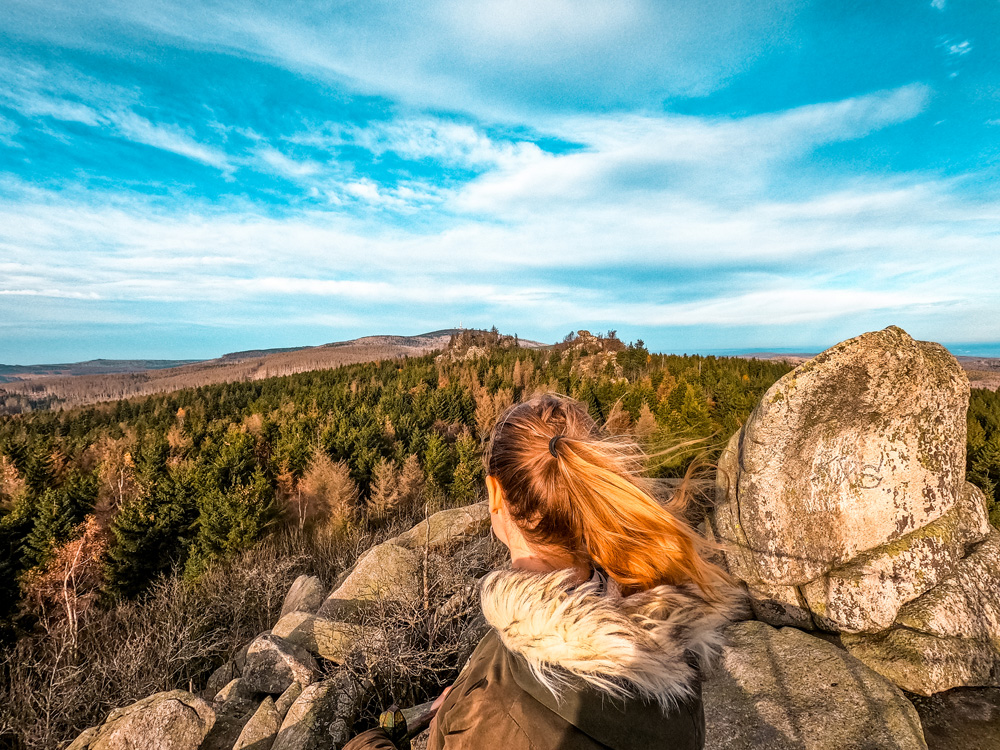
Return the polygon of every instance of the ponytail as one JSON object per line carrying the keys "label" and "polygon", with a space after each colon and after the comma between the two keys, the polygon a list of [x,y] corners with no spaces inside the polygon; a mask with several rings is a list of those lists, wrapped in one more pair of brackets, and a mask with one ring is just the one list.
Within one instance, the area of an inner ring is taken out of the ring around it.
{"label": "ponytail", "polygon": [[680,511],[687,500],[692,477],[688,474],[666,507],[654,499],[640,473],[645,459],[635,442],[604,437],[580,403],[549,394],[512,407],[496,424],[485,459],[487,473],[495,477],[503,489],[508,511],[530,543],[569,555],[579,564],[598,565],[629,594],[664,584],[694,584],[708,600],[719,601],[728,593],[729,576],[706,559],[711,546],[681,518]]}

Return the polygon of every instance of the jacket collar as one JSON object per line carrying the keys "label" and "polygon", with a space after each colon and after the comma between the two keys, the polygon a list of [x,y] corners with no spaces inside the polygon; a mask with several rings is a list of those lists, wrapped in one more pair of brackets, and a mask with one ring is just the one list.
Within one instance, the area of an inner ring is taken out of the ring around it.
{"label": "jacket collar", "polygon": [[592,579],[574,587],[574,571],[559,571],[543,574],[512,570],[492,572],[483,581],[481,596],[484,615],[509,651],[521,657],[533,677],[556,698],[563,689],[580,682],[612,698],[639,698],[658,703],[664,711],[697,694],[700,664],[713,656],[722,644],[720,628],[727,623],[733,607],[713,605],[700,596],[694,586],[661,586],[624,598],[613,580]]}

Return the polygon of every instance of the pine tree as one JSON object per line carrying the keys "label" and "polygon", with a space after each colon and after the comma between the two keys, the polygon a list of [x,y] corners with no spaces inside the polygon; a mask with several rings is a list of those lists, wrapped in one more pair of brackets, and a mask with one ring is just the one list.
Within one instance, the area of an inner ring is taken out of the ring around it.
{"label": "pine tree", "polygon": [[468,505],[478,499],[484,482],[484,471],[476,440],[470,435],[466,433],[456,442],[456,449],[458,461],[450,487],[450,495],[453,501]]}
{"label": "pine tree", "polygon": [[430,484],[438,490],[445,488],[448,484],[452,473],[453,461],[452,453],[448,445],[438,433],[434,432],[429,437],[424,455],[424,469]]}
{"label": "pine tree", "polygon": [[129,499],[120,507],[110,526],[112,540],[105,557],[105,593],[113,598],[131,598],[145,591],[152,582],[183,560],[190,544],[198,511],[193,489],[186,475],[172,475],[159,483],[154,490]]}
{"label": "pine tree", "polygon": [[417,454],[410,454],[406,459],[403,464],[398,483],[398,506],[401,511],[407,511],[415,507],[422,501],[426,482],[426,478]]}
{"label": "pine tree", "polygon": [[212,561],[250,548],[266,534],[277,518],[278,510],[276,505],[274,489],[261,470],[256,470],[247,484],[238,484],[228,490],[213,489],[198,498],[198,532],[185,567],[186,575],[198,576]]}
{"label": "pine tree", "polygon": [[37,517],[24,542],[25,557],[30,566],[41,565],[48,561],[55,547],[69,540],[75,528],[81,523],[88,512],[93,509],[97,496],[97,483],[94,476],[75,473],[67,478],[58,488],[50,488],[44,491],[36,506]]}

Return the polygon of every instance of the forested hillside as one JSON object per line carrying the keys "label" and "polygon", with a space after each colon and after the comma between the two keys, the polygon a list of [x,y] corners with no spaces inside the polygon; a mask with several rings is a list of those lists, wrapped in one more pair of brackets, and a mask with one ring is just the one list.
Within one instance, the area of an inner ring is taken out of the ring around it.
{"label": "forested hillside", "polygon": [[[716,451],[748,416],[766,389],[791,368],[787,363],[744,359],[650,354],[641,341],[628,346],[614,337],[581,333],[548,350],[521,348],[516,339],[491,332],[463,332],[440,354],[354,365],[259,380],[212,385],[74,409],[0,417],[0,618],[7,643],[20,641],[4,669],[25,669],[18,680],[39,686],[23,707],[19,726],[35,726],[44,715],[51,724],[32,747],[78,731],[106,708],[135,697],[128,690],[168,689],[202,673],[234,643],[260,629],[247,603],[285,585],[281,576],[325,566],[332,575],[355,553],[344,545],[370,544],[380,527],[441,507],[474,501],[482,487],[481,442],[499,413],[526,394],[547,389],[578,397],[612,432],[633,434],[653,451],[693,439],[702,439],[692,450],[655,462],[653,475],[678,476],[697,450]],[[1000,396],[976,389],[969,410],[969,475],[995,502],[1000,496]],[[158,608],[169,611],[182,640],[206,643],[207,632],[219,641],[139,682],[134,665],[148,667],[176,646],[143,642],[127,666],[111,647],[103,657],[88,653],[120,638],[131,643],[158,626]],[[302,541],[315,529],[341,529],[332,537]],[[96,657],[112,677],[87,677]],[[257,543],[269,539],[262,561],[253,562]],[[284,565],[283,538],[298,557]],[[24,665],[25,654],[43,654],[34,665]],[[247,590],[226,594],[235,579]],[[69,682],[50,686],[57,672]],[[108,679],[122,692],[107,693]]]}
{"label": "forested hillside", "polygon": [[[0,419],[0,501],[5,512],[0,528],[3,619],[9,624],[19,605],[36,615],[61,606],[51,585],[71,555],[76,559],[74,598],[101,603],[141,594],[154,579],[176,566],[195,577],[213,560],[242,550],[281,527],[309,525],[319,519],[385,515],[426,495],[456,503],[471,501],[481,487],[480,441],[499,412],[525,394],[542,388],[567,393],[587,402],[596,417],[651,442],[714,436],[722,439],[736,429],[767,387],[789,369],[786,365],[748,360],[650,355],[641,343],[628,347],[615,338],[581,336],[547,352],[520,348],[512,338],[485,335],[460,337],[445,355],[358,365],[249,382],[214,385],[65,411],[44,411]],[[678,471],[678,465],[665,465],[659,472]]]}

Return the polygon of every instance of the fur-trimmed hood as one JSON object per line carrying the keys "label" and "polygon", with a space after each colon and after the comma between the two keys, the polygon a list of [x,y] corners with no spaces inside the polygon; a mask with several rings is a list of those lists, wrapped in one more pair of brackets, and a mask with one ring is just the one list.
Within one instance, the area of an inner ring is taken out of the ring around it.
{"label": "fur-trimmed hood", "polygon": [[523,658],[535,679],[555,696],[575,678],[604,693],[617,698],[637,697],[658,702],[665,711],[691,696],[697,688],[699,667],[715,655],[722,643],[721,627],[728,623],[737,606],[733,602],[717,606],[705,600],[694,586],[663,585],[625,598],[613,580],[596,576],[586,583],[574,585],[574,571],[564,570],[545,574],[508,570],[491,573],[483,580],[481,595],[484,616],[509,651]]}

